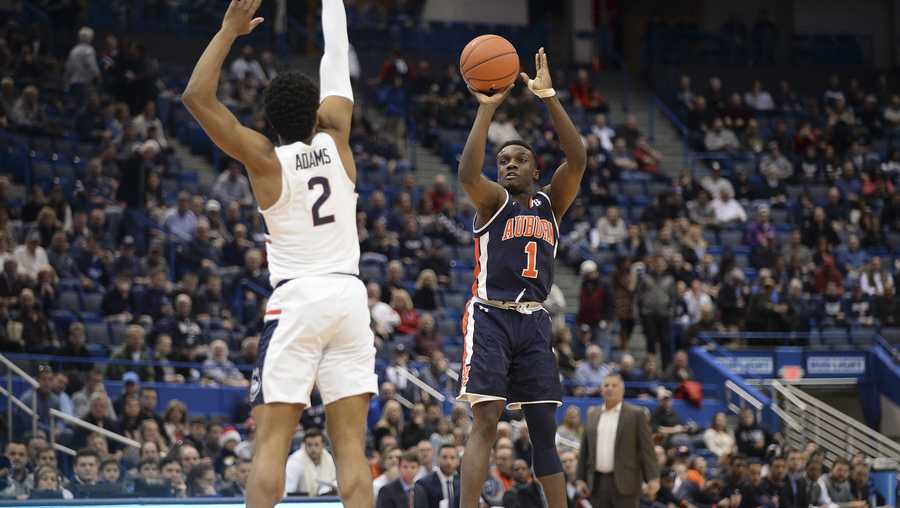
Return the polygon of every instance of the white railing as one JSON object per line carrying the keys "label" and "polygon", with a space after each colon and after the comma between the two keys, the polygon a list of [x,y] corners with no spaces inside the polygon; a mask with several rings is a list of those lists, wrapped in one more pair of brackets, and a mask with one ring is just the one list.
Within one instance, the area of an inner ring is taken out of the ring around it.
{"label": "white railing", "polygon": [[440,402],[444,402],[446,398],[443,394],[420,379],[407,369],[401,366],[395,366],[396,369],[400,376],[404,377],[421,390]]}
{"label": "white railing", "polygon": [[[760,420],[762,411],[764,407],[763,402],[759,400],[737,384],[730,380],[726,380],[724,387],[724,393],[726,406],[728,410],[735,414],[739,414],[744,408],[748,407],[752,408],[756,416],[757,421]],[[737,402],[732,401],[733,396],[737,397]]]}
{"label": "white railing", "polygon": [[802,450],[809,441],[815,442],[824,453],[828,464],[838,457],[846,458],[856,453],[864,453],[868,458],[900,460],[900,444],[870,428],[796,387],[778,380],[771,380],[772,402],[771,408],[784,424],[783,434],[789,444]]}
{"label": "white railing", "polygon": [[[0,395],[5,396],[7,400],[8,441],[13,441],[13,427],[14,417],[13,406],[17,407],[32,419],[32,434],[37,434],[40,415],[37,410],[37,397],[32,397],[31,406],[13,395],[13,375],[19,378],[36,390],[39,386],[39,382],[32,377],[6,357],[0,353],[0,362],[7,370],[6,387],[0,387]],[[52,430],[56,427],[56,419],[61,420],[71,425],[83,428],[89,431],[98,433],[108,438],[130,447],[141,448],[139,442],[93,424],[81,419],[51,408],[49,416],[49,426],[51,430],[47,433],[51,446],[56,450],[74,456],[77,451],[56,442],[56,434]]]}

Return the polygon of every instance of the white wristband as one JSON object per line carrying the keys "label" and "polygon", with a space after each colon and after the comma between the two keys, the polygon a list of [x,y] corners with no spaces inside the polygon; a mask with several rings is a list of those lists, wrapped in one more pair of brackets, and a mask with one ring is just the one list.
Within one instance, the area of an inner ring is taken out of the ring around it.
{"label": "white wristband", "polygon": [[555,89],[551,88],[547,89],[536,90],[532,89],[531,91],[540,98],[544,99],[554,97],[556,93]]}

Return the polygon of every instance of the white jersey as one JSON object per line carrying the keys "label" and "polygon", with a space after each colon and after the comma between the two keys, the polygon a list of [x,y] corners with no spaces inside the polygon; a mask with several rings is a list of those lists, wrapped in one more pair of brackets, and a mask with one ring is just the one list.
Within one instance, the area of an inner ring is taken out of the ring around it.
{"label": "white jersey", "polygon": [[356,217],[357,192],[343,165],[333,138],[329,134],[320,132],[315,135],[309,144],[300,142],[275,148],[282,170],[282,192],[277,202],[265,210],[261,209],[267,229],[266,244],[271,283],[274,288],[280,281],[303,277],[337,273],[358,275],[360,251]]}

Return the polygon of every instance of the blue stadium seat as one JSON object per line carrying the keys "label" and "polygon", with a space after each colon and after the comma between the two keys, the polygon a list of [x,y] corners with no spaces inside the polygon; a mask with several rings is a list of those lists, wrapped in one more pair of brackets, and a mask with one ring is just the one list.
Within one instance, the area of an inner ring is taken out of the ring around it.
{"label": "blue stadium seat", "polygon": [[87,293],[83,295],[83,301],[84,311],[93,313],[102,314],[102,309],[103,293]]}
{"label": "blue stadium seat", "polygon": [[109,327],[107,323],[102,321],[85,322],[85,329],[87,341],[91,343],[107,346],[111,344],[110,338]]}
{"label": "blue stadium seat", "polygon": [[59,296],[58,303],[58,307],[61,309],[73,312],[79,312],[82,310],[81,299],[79,293],[72,291],[62,291]]}

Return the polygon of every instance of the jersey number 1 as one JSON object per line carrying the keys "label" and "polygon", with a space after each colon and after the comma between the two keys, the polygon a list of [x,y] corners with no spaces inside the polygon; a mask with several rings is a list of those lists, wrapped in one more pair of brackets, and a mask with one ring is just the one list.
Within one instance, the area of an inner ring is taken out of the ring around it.
{"label": "jersey number 1", "polygon": [[335,222],[335,215],[321,216],[320,213],[320,208],[327,200],[330,197],[331,191],[329,182],[327,178],[320,176],[309,178],[308,185],[309,190],[313,190],[317,186],[322,186],[322,193],[313,205],[312,209],[313,225],[318,226]]}
{"label": "jersey number 1", "polygon": [[536,269],[537,247],[537,242],[531,241],[526,244],[524,251],[527,256],[526,268],[522,270],[521,275],[527,278],[538,278],[538,270]]}

